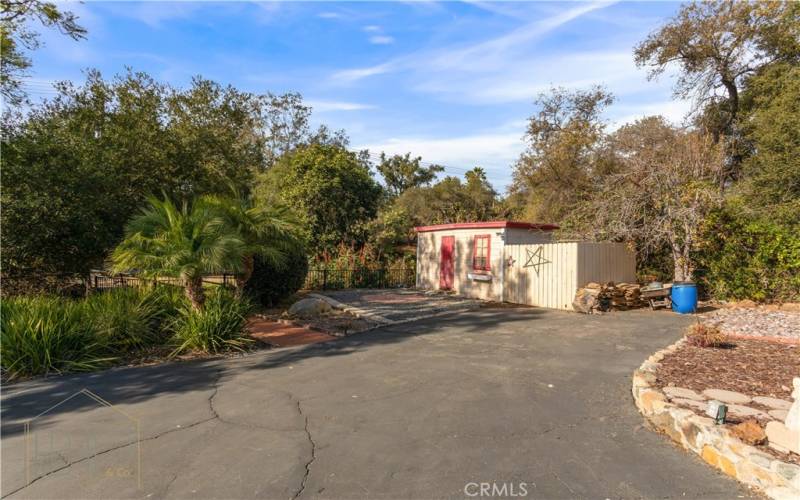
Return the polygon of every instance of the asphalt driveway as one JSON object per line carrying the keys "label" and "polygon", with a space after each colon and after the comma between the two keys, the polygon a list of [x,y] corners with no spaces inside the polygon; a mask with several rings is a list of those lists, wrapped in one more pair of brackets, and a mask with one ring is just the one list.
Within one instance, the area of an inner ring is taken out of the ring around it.
{"label": "asphalt driveway", "polygon": [[[235,359],[167,364],[21,383],[5,388],[2,398],[2,494],[14,498],[415,498],[468,497],[480,492],[481,482],[493,485],[488,494],[542,498],[736,498],[750,493],[645,427],[630,397],[630,373],[651,353],[675,340],[689,320],[664,312],[637,311],[597,317],[533,309],[502,309],[470,311],[389,327],[327,343],[259,353]],[[32,421],[27,441],[22,422],[44,412]]]}

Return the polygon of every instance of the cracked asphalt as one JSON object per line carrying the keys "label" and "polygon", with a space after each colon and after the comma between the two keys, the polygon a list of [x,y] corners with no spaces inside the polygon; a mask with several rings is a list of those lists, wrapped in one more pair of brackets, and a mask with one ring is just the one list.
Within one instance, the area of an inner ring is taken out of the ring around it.
{"label": "cracked asphalt", "polygon": [[327,343],[257,353],[231,359],[182,362],[36,380],[5,386],[2,395],[2,495],[12,498],[463,498],[476,491],[469,483],[495,483],[509,495],[525,490],[528,498],[732,498],[752,496],[747,490],[646,428],[630,397],[630,374],[650,353],[676,340],[691,319],[664,312],[639,311],[592,316],[527,308],[499,308],[457,313],[377,330]]}

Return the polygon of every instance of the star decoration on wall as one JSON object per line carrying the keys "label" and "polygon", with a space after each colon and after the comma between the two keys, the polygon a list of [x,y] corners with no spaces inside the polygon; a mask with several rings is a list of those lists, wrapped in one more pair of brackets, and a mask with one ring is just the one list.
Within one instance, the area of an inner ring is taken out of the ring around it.
{"label": "star decoration on wall", "polygon": [[538,277],[539,274],[539,268],[543,265],[551,262],[543,257],[542,253],[543,247],[539,246],[535,251],[530,251],[532,250],[526,248],[527,258],[526,262],[523,267],[525,268],[529,267],[533,267]]}

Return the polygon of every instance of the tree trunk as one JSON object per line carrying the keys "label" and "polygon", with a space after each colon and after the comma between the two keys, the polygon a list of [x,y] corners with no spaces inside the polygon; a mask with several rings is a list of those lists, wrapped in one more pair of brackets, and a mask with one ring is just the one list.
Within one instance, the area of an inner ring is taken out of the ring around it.
{"label": "tree trunk", "polygon": [[692,277],[692,272],[688,248],[681,248],[679,245],[672,243],[672,253],[674,264],[674,274],[673,281],[680,282],[691,281]]}
{"label": "tree trunk", "polygon": [[205,295],[202,283],[202,278],[198,278],[186,282],[185,293],[195,311],[199,311],[203,309],[205,299]]}
{"label": "tree trunk", "polygon": [[743,156],[740,151],[741,145],[737,144],[739,137],[737,118],[739,109],[739,100],[738,89],[734,80],[722,77],[722,83],[728,93],[728,118],[725,124],[722,132],[726,137],[725,147],[728,158],[721,173],[719,183],[720,192],[724,192],[729,182],[738,178],[740,173],[741,164],[743,160]]}
{"label": "tree trunk", "polygon": [[250,254],[243,257],[242,264],[242,271],[236,277],[236,294],[241,297],[244,293],[244,288],[247,282],[252,276],[254,269],[254,256]]}
{"label": "tree trunk", "polygon": [[734,81],[728,78],[722,78],[722,83],[728,92],[729,116],[727,121],[726,128],[730,126],[737,118],[739,107],[739,102],[738,89]]}

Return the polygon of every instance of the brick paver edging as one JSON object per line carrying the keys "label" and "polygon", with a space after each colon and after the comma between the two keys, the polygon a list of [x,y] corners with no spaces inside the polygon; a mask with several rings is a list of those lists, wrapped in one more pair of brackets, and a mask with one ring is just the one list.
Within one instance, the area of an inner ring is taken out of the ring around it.
{"label": "brick paver edging", "polygon": [[781,461],[772,456],[744,443],[730,433],[725,427],[716,425],[711,418],[705,417],[671,403],[666,395],[655,386],[656,374],[660,362],[666,355],[675,351],[685,342],[681,340],[652,355],[633,373],[632,392],[636,406],[649,422],[684,448],[697,454],[705,461],[725,473],[750,486],[757,488],[775,500],[800,499],[800,466]]}

